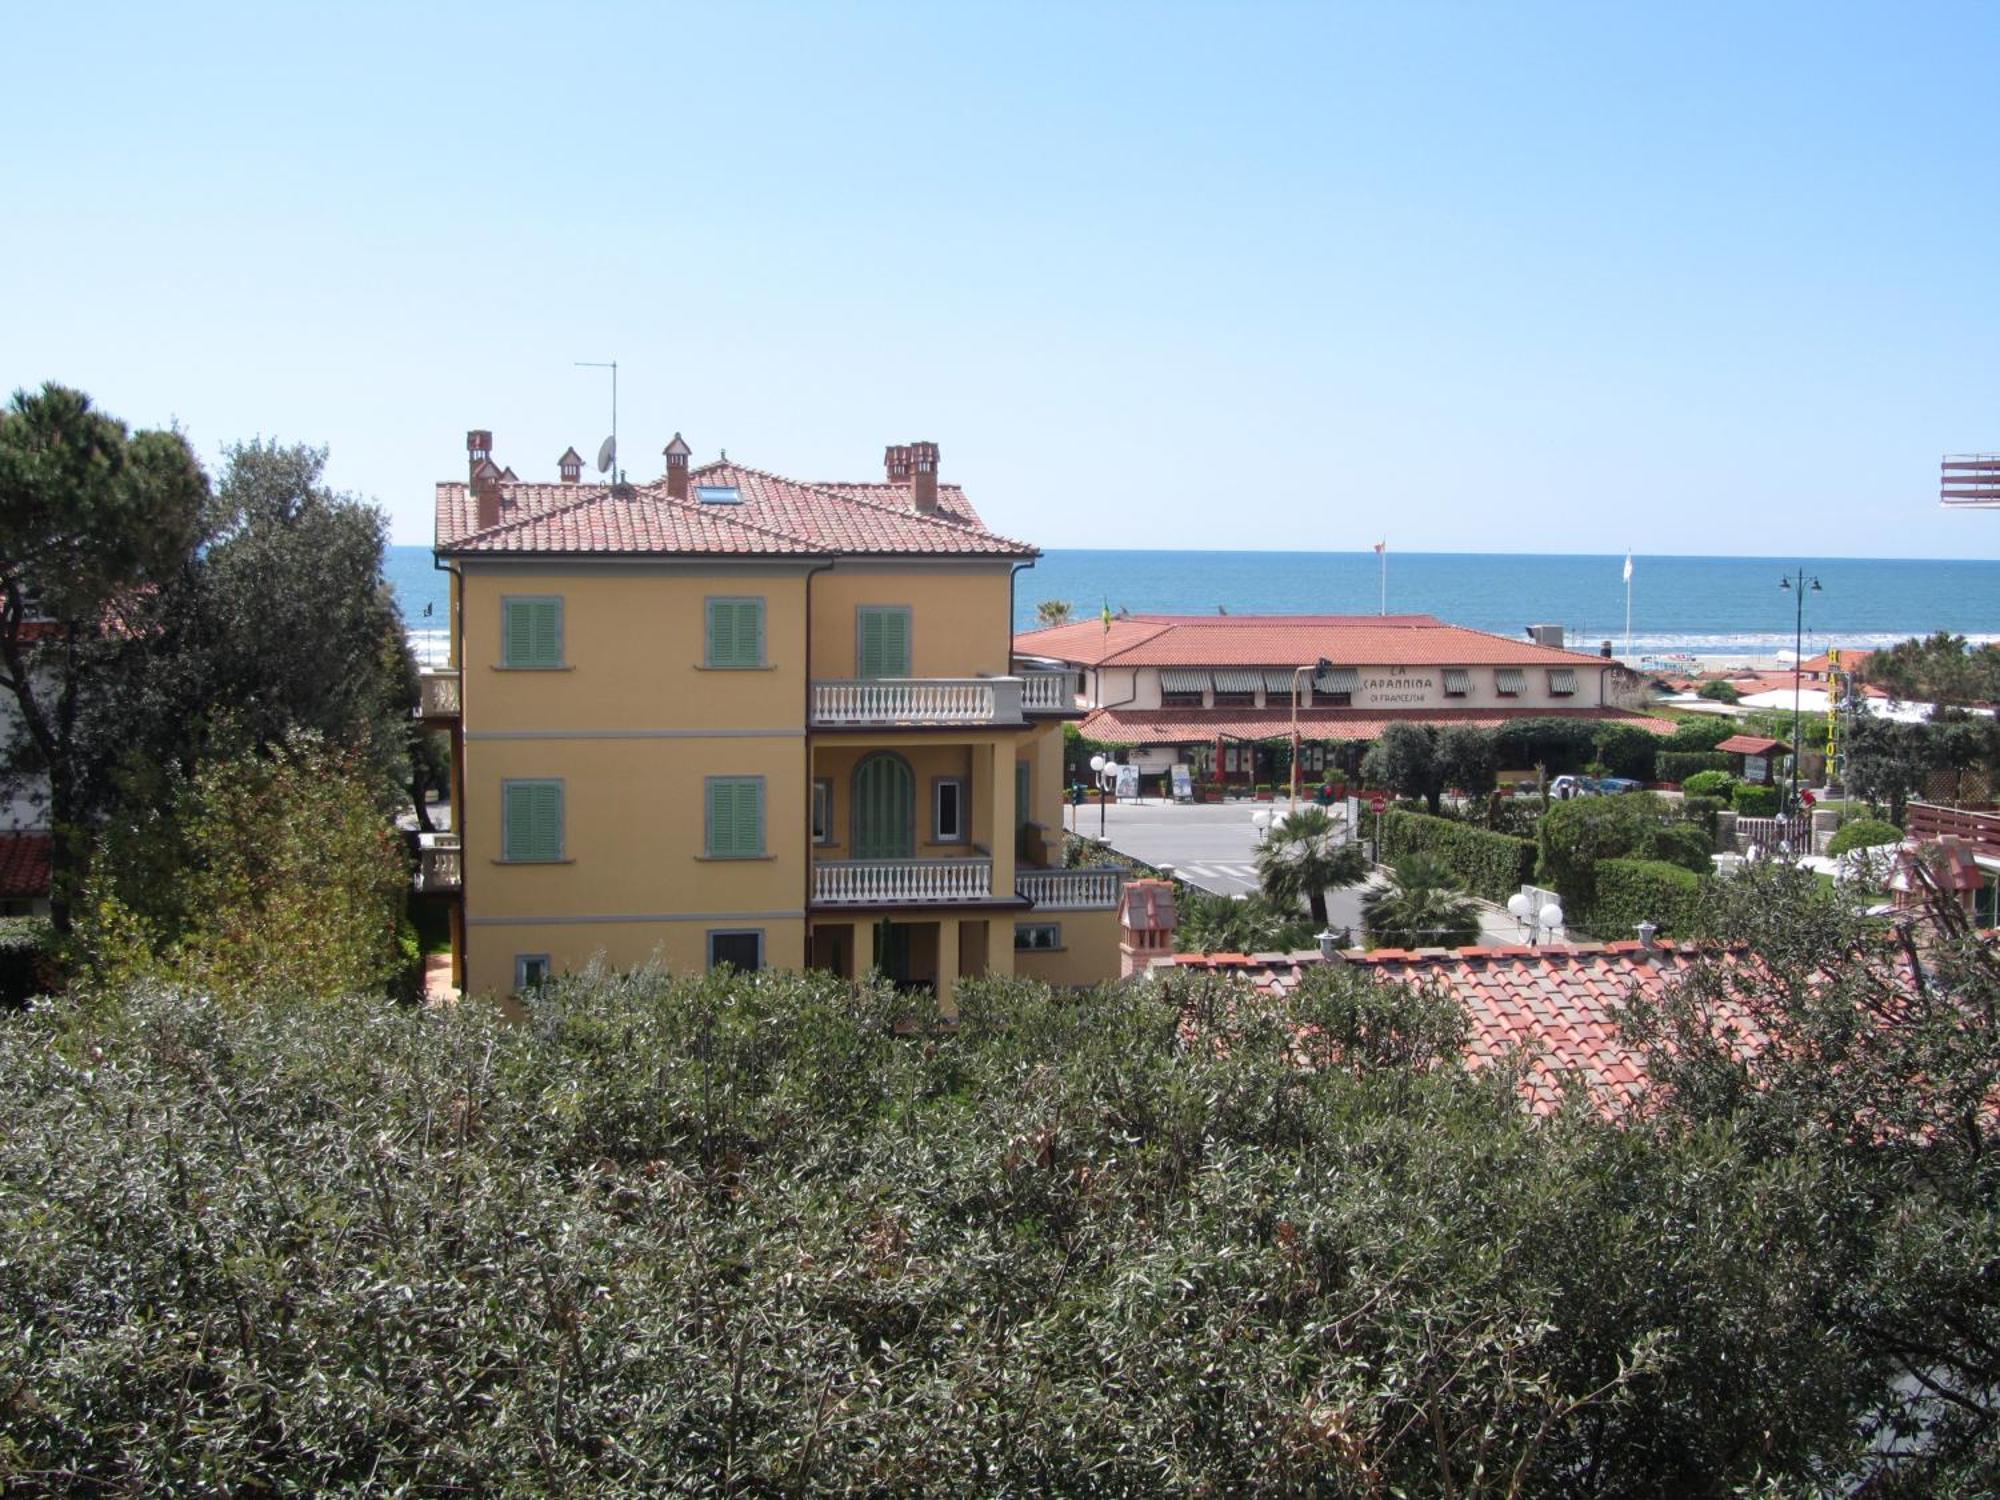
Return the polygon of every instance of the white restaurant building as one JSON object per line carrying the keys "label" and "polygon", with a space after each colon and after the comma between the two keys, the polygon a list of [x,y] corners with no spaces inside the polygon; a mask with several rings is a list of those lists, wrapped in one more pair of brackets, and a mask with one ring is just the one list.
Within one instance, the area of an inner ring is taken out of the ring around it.
{"label": "white restaurant building", "polygon": [[1275,781],[1287,773],[1295,684],[1303,771],[1355,771],[1367,745],[1394,721],[1495,727],[1512,719],[1553,717],[1630,723],[1666,734],[1672,725],[1637,712],[1643,681],[1610,657],[1563,649],[1560,627],[1532,627],[1539,639],[1518,639],[1446,624],[1431,616],[1206,616],[1128,615],[1105,622],[1097,619],[1018,634],[1013,645],[1019,662],[1080,668],[1084,737],[1116,747],[1145,774],[1161,774],[1177,762],[1190,764],[1196,777],[1239,782]]}

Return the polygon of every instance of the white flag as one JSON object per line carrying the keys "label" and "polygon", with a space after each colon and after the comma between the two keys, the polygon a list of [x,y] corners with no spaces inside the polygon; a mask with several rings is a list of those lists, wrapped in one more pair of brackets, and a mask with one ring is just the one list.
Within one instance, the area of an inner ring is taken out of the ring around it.
{"label": "white flag", "polygon": [[1623,573],[1623,579],[1627,584],[1631,581],[1633,570],[1632,556],[1629,552],[1624,564]]}

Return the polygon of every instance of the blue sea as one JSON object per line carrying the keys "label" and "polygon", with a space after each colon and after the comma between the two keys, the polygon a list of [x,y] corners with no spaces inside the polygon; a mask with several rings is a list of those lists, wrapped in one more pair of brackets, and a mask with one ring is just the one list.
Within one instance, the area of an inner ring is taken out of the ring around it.
{"label": "blue sea", "polygon": [[[1870,648],[1941,629],[1981,641],[2000,640],[2000,561],[1656,557],[1637,555],[1632,563],[1630,655],[1636,657],[1692,656],[1726,660],[1769,659],[1793,648],[1796,594],[1779,588],[1780,579],[1803,570],[1822,587],[1805,595],[1804,652],[1809,656],[1829,645]],[[1067,600],[1077,618],[1095,617],[1107,603],[1114,612],[1203,614],[1378,613],[1383,605],[1383,567],[1373,552],[1347,553],[1053,549],[1016,580],[1016,625],[1032,629],[1041,600]],[[1514,636],[1532,624],[1563,624],[1571,644],[1594,650],[1604,640],[1627,654],[1623,556],[1389,553],[1386,560],[1386,604],[1389,613],[1428,613],[1448,622]],[[424,660],[442,660],[447,589],[427,547],[390,547],[385,569]]]}

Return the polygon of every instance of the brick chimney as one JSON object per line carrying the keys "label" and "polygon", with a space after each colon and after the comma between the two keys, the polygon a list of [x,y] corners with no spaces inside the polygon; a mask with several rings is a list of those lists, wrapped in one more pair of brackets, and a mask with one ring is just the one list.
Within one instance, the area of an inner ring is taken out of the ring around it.
{"label": "brick chimney", "polygon": [[500,490],[501,472],[489,457],[482,457],[473,468],[471,487],[475,501],[477,530],[486,530],[499,524],[501,508]]}
{"label": "brick chimney", "polygon": [[937,443],[921,441],[909,445],[913,487],[912,496],[914,508],[921,514],[933,514],[937,507],[937,492],[939,451]]}
{"label": "brick chimney", "polygon": [[1177,921],[1174,887],[1168,880],[1136,879],[1127,882],[1121,892],[1119,909],[1121,976],[1126,977],[1146,972],[1155,959],[1173,955],[1173,936]]}
{"label": "brick chimney", "polygon": [[687,500],[689,493],[689,471],[688,464],[692,450],[677,431],[663,452],[666,464],[666,482],[669,495],[674,499]]}
{"label": "brick chimney", "polygon": [[886,481],[890,484],[903,484],[909,482],[911,457],[909,445],[890,445],[885,448],[884,462]]}
{"label": "brick chimney", "polygon": [[480,464],[491,459],[493,443],[490,430],[468,430],[466,441],[468,457],[468,483],[475,477]]}
{"label": "brick chimney", "polygon": [[565,484],[575,484],[579,482],[584,461],[572,445],[558,460],[561,482]]}

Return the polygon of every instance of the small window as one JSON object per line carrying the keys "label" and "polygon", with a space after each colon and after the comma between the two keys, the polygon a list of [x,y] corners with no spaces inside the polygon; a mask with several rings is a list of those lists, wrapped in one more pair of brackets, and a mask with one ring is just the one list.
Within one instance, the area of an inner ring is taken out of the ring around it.
{"label": "small window", "polygon": [[564,802],[564,782],[554,779],[510,780],[502,782],[502,857],[505,862],[559,862],[565,857]]}
{"label": "small window", "polygon": [[834,842],[833,823],[833,784],[831,780],[823,778],[813,781],[812,810],[812,838],[815,844],[830,844]]}
{"label": "small window", "polygon": [[706,855],[711,858],[754,858],[764,855],[764,777],[706,777]]}
{"label": "small window", "polygon": [[757,930],[711,930],[708,934],[708,968],[714,969],[726,966],[741,972],[754,972],[762,969],[764,931]]}
{"label": "small window", "polygon": [[563,665],[563,600],[558,596],[507,596],[502,601],[503,617],[502,666],[514,669],[556,668]]}
{"label": "small window", "polygon": [[1554,668],[1548,670],[1548,691],[1553,696],[1574,696],[1578,690],[1577,671],[1572,668]]}
{"label": "small window", "polygon": [[742,500],[738,486],[726,486],[696,485],[694,490],[697,501],[703,504],[738,504]]}
{"label": "small window", "polygon": [[1058,923],[1017,923],[1015,927],[1014,946],[1016,951],[1054,951],[1061,948],[1061,929]]}
{"label": "small window", "polygon": [[1471,672],[1467,669],[1444,668],[1443,673],[1443,692],[1446,697],[1460,697],[1469,696],[1471,689]]}
{"label": "small window", "polygon": [[1520,668],[1501,668],[1495,670],[1495,685],[1496,693],[1501,696],[1520,696],[1525,690],[1525,670]]}
{"label": "small window", "polygon": [[551,963],[549,954],[521,954],[516,957],[515,991],[524,993],[538,989],[547,983],[551,974]]}
{"label": "small window", "polygon": [[967,841],[965,797],[967,787],[963,778],[934,778],[933,785],[933,841],[940,843],[958,843]]}
{"label": "small window", "polygon": [[857,610],[857,676],[867,679],[908,677],[911,673],[912,612],[908,606],[860,606]]}
{"label": "small window", "polygon": [[1207,672],[1182,669],[1163,669],[1159,675],[1163,707],[1202,707],[1206,693],[1210,687],[1210,678]]}
{"label": "small window", "polygon": [[764,599],[760,598],[711,598],[706,601],[706,665],[711,668],[755,668],[765,665]]}

